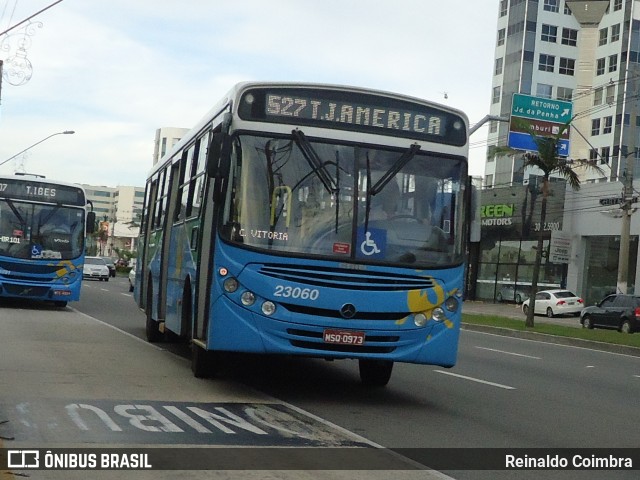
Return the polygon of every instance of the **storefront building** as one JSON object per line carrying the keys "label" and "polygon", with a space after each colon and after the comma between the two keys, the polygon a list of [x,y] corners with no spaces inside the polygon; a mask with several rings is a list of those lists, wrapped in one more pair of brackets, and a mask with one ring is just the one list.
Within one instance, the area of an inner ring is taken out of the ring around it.
{"label": "storefront building", "polygon": [[[566,231],[570,233],[572,246],[571,258],[568,267],[568,286],[584,298],[587,305],[594,304],[608,294],[616,292],[618,272],[620,238],[622,230],[622,223],[620,206],[623,188],[621,182],[607,182],[603,183],[583,184],[579,191],[567,190],[563,223]],[[636,213],[631,216],[629,255],[627,261],[628,268],[627,293],[636,293],[635,288],[639,281],[637,275],[640,271],[637,267],[638,257],[638,236],[640,232],[640,213]]]}
{"label": "storefront building", "polygon": [[547,201],[546,221],[544,225],[540,225],[540,213],[542,197],[541,189],[534,179],[529,184],[484,190],[481,195],[481,240],[478,247],[471,256],[471,261],[476,263],[477,267],[470,270],[477,275],[472,281],[475,291],[471,292],[475,299],[489,301],[508,301],[520,303],[530,295],[539,233],[543,235],[543,247],[542,260],[538,283],[539,289],[560,287],[566,285],[567,277],[567,264],[549,262],[549,254],[551,231],[563,229],[563,214],[565,194],[565,181],[551,182],[551,189]]}
{"label": "storefront building", "polygon": [[[546,223],[540,225],[540,213],[542,194],[534,179],[529,184],[484,190],[481,196],[481,242],[471,249],[472,277],[468,298],[487,301],[508,301],[520,303],[530,295],[538,238],[542,232],[543,240],[542,262],[538,282],[538,290],[553,288],[567,288],[585,299],[587,305],[594,304],[608,294],[616,291],[621,229],[620,206],[618,202],[622,189],[621,184],[617,182],[583,184],[579,190],[574,191],[563,181],[553,181],[547,202]],[[640,233],[640,212],[631,216],[631,232],[628,265],[628,293],[634,293],[638,281],[638,237]],[[564,241],[557,255],[559,238]]]}

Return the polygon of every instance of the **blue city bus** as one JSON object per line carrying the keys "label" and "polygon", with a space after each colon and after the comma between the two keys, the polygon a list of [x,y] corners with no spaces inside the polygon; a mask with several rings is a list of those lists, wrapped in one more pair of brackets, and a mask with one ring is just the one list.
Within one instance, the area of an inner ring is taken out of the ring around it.
{"label": "blue city bus", "polygon": [[85,193],[82,187],[68,183],[50,180],[41,176],[17,174],[13,176],[0,176],[0,297],[7,297],[52,302],[59,307],[65,307],[69,301],[78,301],[80,296],[85,249],[86,230],[91,232],[95,221],[95,214],[87,211],[87,203]]}
{"label": "blue city bus", "polygon": [[147,180],[138,250],[135,299],[146,314],[146,335],[150,343],[180,336],[192,344],[192,370],[197,377],[214,376],[226,351],[357,360],[362,383],[381,387],[389,381],[394,361],[451,367],[456,363],[463,294],[470,195],[468,172],[468,121],[463,112],[412,97],[366,89],[318,84],[265,83],[239,83],[154,166]]}

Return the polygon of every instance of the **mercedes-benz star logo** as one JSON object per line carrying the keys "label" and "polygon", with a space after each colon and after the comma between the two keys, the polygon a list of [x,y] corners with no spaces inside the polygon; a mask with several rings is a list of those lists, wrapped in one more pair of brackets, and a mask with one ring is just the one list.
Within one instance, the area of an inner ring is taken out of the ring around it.
{"label": "mercedes-benz star logo", "polygon": [[349,319],[354,317],[357,311],[355,306],[353,304],[347,303],[341,307],[340,312],[343,317]]}

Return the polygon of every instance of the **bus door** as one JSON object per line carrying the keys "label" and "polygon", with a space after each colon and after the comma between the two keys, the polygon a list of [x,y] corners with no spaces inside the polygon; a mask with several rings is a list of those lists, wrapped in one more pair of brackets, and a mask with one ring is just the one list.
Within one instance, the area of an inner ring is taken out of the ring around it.
{"label": "bus door", "polygon": [[158,297],[158,320],[162,320],[166,318],[166,307],[168,279],[168,271],[170,260],[170,247],[172,234],[172,230],[176,211],[176,206],[180,200],[176,198],[179,190],[180,177],[179,173],[182,162],[177,161],[171,166],[170,175],[168,180],[169,184],[166,207],[167,209],[164,219],[164,233],[162,236],[162,241],[160,255],[160,271]]}
{"label": "bus door", "polygon": [[147,184],[147,189],[145,197],[145,207],[147,211],[143,213],[143,228],[141,232],[143,236],[143,243],[138,247],[142,249],[142,255],[140,259],[139,272],[140,279],[136,281],[140,287],[140,291],[138,299],[140,307],[144,309],[151,308],[151,304],[148,300],[147,283],[147,278],[149,274],[149,263],[152,256],[150,243],[154,241],[152,233],[154,229],[156,210],[155,206],[158,192],[158,179],[156,178]]}
{"label": "bus door", "polygon": [[226,156],[225,162],[229,161],[229,151],[223,152],[219,133],[212,135],[206,159],[207,170],[203,206],[201,213],[201,228],[199,234],[200,255],[198,265],[196,291],[196,309],[192,334],[194,342],[204,349],[208,340],[207,335],[209,324],[209,301],[214,273],[209,269],[213,264],[215,246],[217,219],[220,203],[222,203],[221,190],[223,182],[228,174],[228,168],[220,168],[220,160]]}

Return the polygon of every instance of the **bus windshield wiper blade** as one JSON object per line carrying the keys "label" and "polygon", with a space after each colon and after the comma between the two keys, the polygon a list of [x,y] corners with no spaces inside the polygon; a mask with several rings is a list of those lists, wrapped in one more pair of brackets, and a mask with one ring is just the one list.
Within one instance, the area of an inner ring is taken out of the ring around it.
{"label": "bus windshield wiper blade", "polygon": [[7,204],[20,223],[21,226],[26,227],[26,222],[11,200],[7,198],[5,200]]}
{"label": "bus windshield wiper blade", "polygon": [[327,191],[331,194],[335,193],[337,190],[337,186],[335,181],[329,173],[322,161],[302,131],[296,129],[292,131],[292,136],[296,144],[311,167],[313,172],[315,173],[320,180]]}
{"label": "bus windshield wiper blade", "polygon": [[368,194],[373,196],[381,192],[390,180],[414,157],[421,147],[417,144],[412,144],[395,162],[389,170],[377,181],[375,185],[371,186],[368,191]]}
{"label": "bus windshield wiper blade", "polygon": [[[373,185],[367,189],[366,194],[365,219],[365,231],[368,231],[369,217],[370,213],[371,197],[376,195],[381,192],[384,188],[391,180],[415,155],[421,148],[419,144],[412,144],[394,163],[388,171]],[[366,160],[367,185],[371,185],[371,179],[370,160],[367,153]]]}

